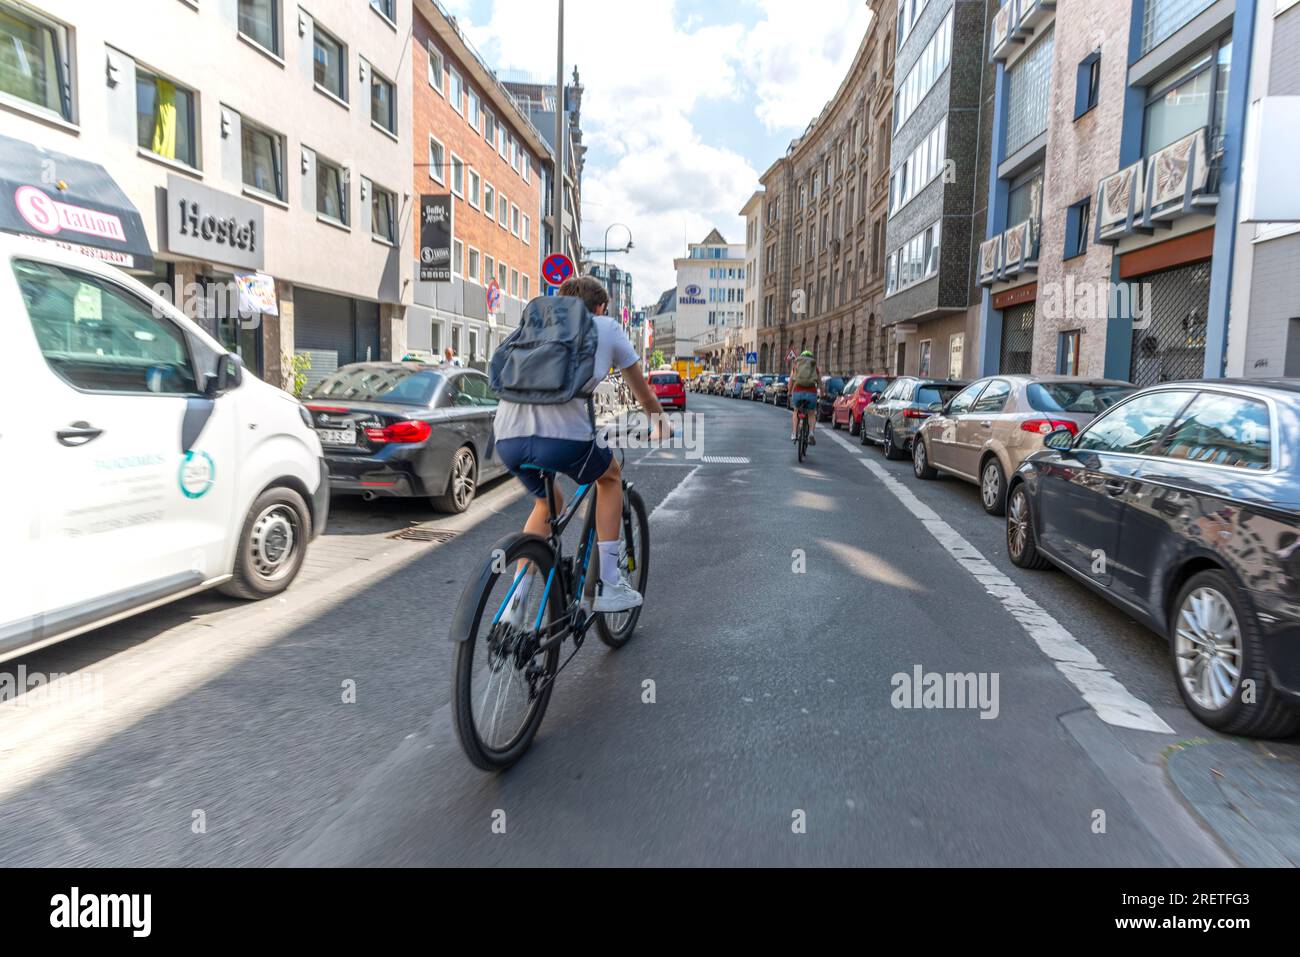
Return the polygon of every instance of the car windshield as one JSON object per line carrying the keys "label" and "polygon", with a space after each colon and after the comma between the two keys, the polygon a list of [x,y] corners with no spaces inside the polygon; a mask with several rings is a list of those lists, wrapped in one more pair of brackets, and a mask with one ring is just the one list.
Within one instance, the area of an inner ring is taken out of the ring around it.
{"label": "car windshield", "polygon": [[358,366],[341,369],[321,382],[306,397],[310,399],[329,399],[365,402],[379,402],[419,406],[428,406],[445,378],[440,373],[428,370],[382,366]]}
{"label": "car windshield", "polygon": [[942,406],[960,391],[962,387],[957,385],[922,384],[918,387],[915,400],[917,404],[927,407]]}
{"label": "car windshield", "polygon": [[1032,409],[1042,412],[1062,412],[1092,414],[1099,414],[1136,391],[1134,387],[1112,384],[1080,382],[1046,382],[1030,384],[1027,389],[1027,398]]}

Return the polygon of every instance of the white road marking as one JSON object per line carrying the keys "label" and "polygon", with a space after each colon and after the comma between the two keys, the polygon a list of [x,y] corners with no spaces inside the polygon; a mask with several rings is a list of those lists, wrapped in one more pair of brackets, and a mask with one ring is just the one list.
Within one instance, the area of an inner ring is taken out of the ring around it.
{"label": "white road marking", "polygon": [[853,455],[889,489],[959,564],[969,572],[1009,612],[1103,721],[1116,726],[1172,735],[1175,731],[1155,713],[1151,706],[1127,690],[1099,661],[1092,652],[1008,577],[1002,573],[952,527],[879,463],[866,458],[846,440],[832,432],[830,436]]}
{"label": "white road marking", "polygon": [[675,498],[688,493],[684,492],[691,481],[703,466],[697,465],[688,473],[682,479],[658,504],[651,512],[648,520],[652,521],[662,513],[665,517],[675,517],[684,513],[681,509],[666,508]]}

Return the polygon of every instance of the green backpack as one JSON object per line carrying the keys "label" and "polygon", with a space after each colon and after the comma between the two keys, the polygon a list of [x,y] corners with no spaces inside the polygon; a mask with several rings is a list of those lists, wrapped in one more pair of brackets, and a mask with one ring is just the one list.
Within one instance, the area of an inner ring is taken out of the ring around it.
{"label": "green backpack", "polygon": [[810,356],[800,356],[796,359],[792,379],[793,384],[801,388],[815,388],[817,384],[816,366],[815,359]]}

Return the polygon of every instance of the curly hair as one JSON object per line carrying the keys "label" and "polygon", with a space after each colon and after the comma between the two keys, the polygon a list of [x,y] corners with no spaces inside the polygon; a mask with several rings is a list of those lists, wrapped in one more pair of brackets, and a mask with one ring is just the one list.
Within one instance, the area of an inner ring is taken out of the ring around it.
{"label": "curly hair", "polygon": [[589,311],[595,314],[600,306],[609,304],[609,296],[603,284],[595,277],[589,275],[571,278],[563,283],[558,290],[558,295],[581,298]]}

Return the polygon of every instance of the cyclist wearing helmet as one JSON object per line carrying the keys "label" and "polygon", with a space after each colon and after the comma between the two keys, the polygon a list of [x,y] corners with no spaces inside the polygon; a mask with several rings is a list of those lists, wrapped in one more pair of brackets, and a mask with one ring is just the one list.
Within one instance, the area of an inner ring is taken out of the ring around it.
{"label": "cyclist wearing helmet", "polygon": [[789,381],[789,403],[792,425],[791,442],[797,439],[798,411],[801,407],[810,413],[808,417],[809,431],[808,445],[815,445],[814,431],[817,419],[817,402],[820,389],[820,371],[812,352],[806,349],[794,360]]}

